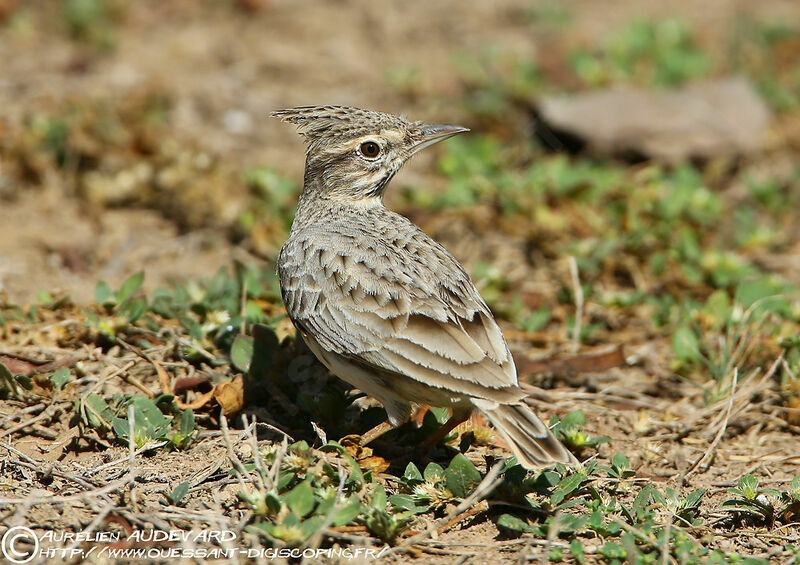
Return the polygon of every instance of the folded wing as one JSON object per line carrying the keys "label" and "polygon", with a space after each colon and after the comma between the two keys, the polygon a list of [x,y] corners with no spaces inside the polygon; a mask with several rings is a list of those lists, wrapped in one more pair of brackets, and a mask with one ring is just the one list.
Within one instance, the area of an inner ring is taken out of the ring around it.
{"label": "folded wing", "polygon": [[[514,363],[498,325],[464,270],[450,254],[418,229],[413,236],[404,238],[405,252],[399,250],[397,240],[389,242],[375,241],[368,245],[354,245],[358,235],[342,232],[335,242],[327,241],[324,249],[314,242],[320,238],[299,237],[289,241],[282,251],[279,272],[284,301],[291,318],[317,341],[325,350],[350,357],[379,369],[404,375],[421,383],[460,395],[506,402],[520,398]],[[424,255],[412,251],[424,248]]]}

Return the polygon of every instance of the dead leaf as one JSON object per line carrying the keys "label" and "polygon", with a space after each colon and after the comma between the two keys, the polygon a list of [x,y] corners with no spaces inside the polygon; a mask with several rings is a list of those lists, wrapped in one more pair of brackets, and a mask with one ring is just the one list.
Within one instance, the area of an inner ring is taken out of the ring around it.
{"label": "dead leaf", "polygon": [[158,376],[161,389],[163,394],[170,394],[171,390],[170,383],[170,379],[168,374],[158,361],[150,360],[156,370]]}
{"label": "dead leaf", "polygon": [[214,390],[211,390],[191,402],[187,403],[181,400],[176,398],[176,402],[177,406],[181,409],[185,409],[190,408],[194,410],[198,409],[204,406],[214,398]]}
{"label": "dead leaf", "polygon": [[12,357],[7,355],[0,355],[0,362],[6,366],[13,375],[17,375],[20,374],[28,376],[36,370],[39,365],[27,360],[16,357]]}
{"label": "dead leaf", "polygon": [[360,467],[365,471],[370,471],[374,474],[379,474],[385,472],[390,466],[389,462],[385,459],[378,456],[372,456],[357,460]]}
{"label": "dead leaf", "polygon": [[[193,390],[205,388],[211,389],[212,388],[210,379],[208,377],[200,376],[194,377],[185,377],[176,380],[173,386],[173,392],[177,394],[185,390]],[[206,385],[204,387],[200,385]]]}
{"label": "dead leaf", "polygon": [[544,373],[566,375],[580,373],[603,371],[626,364],[622,345],[620,345],[609,351],[604,352],[579,355],[563,358],[557,358],[535,361],[522,358],[516,362],[521,381],[530,381],[533,375]]}
{"label": "dead leaf", "polygon": [[793,396],[787,399],[787,405],[789,410],[786,411],[786,418],[787,422],[793,425],[800,425],[800,396]]}
{"label": "dead leaf", "polygon": [[244,402],[244,382],[242,376],[238,374],[232,381],[219,383],[215,388],[213,392],[214,397],[222,409],[222,413],[226,416],[238,413],[242,409]]}
{"label": "dead leaf", "polygon": [[370,456],[372,453],[372,448],[361,446],[361,436],[357,434],[351,434],[341,438],[339,442],[353,459],[357,460],[361,457]]}

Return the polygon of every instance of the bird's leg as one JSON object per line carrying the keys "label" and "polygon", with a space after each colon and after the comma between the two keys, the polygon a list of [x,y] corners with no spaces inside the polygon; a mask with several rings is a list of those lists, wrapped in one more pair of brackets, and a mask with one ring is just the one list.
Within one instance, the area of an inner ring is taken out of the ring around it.
{"label": "bird's leg", "polygon": [[389,431],[394,428],[388,420],[385,420],[363,434],[358,442],[359,446],[364,446],[368,444]]}
{"label": "bird's leg", "polygon": [[421,453],[426,453],[431,449],[459,425],[469,419],[470,411],[454,409],[452,415],[444,425],[438,430],[419,445],[419,449]]}

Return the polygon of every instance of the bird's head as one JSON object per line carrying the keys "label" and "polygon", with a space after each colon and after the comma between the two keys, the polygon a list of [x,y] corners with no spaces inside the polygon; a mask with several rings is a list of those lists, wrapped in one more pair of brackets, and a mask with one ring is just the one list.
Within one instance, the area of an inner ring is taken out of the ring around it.
{"label": "bird's head", "polygon": [[305,175],[305,191],[318,191],[322,197],[359,201],[381,198],[387,184],[407,160],[422,149],[469,129],[447,124],[428,124],[421,122],[410,122],[401,117],[381,112],[342,106],[306,106],[277,111],[271,115],[295,124],[307,142],[307,153]]}

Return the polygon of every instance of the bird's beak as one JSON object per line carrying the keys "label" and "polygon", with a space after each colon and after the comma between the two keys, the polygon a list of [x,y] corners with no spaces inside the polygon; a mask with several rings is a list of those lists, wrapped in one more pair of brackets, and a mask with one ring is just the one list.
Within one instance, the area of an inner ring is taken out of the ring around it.
{"label": "bird's beak", "polygon": [[448,124],[423,124],[418,127],[420,133],[411,149],[411,155],[412,155],[436,143],[449,138],[457,134],[470,131],[469,128]]}

